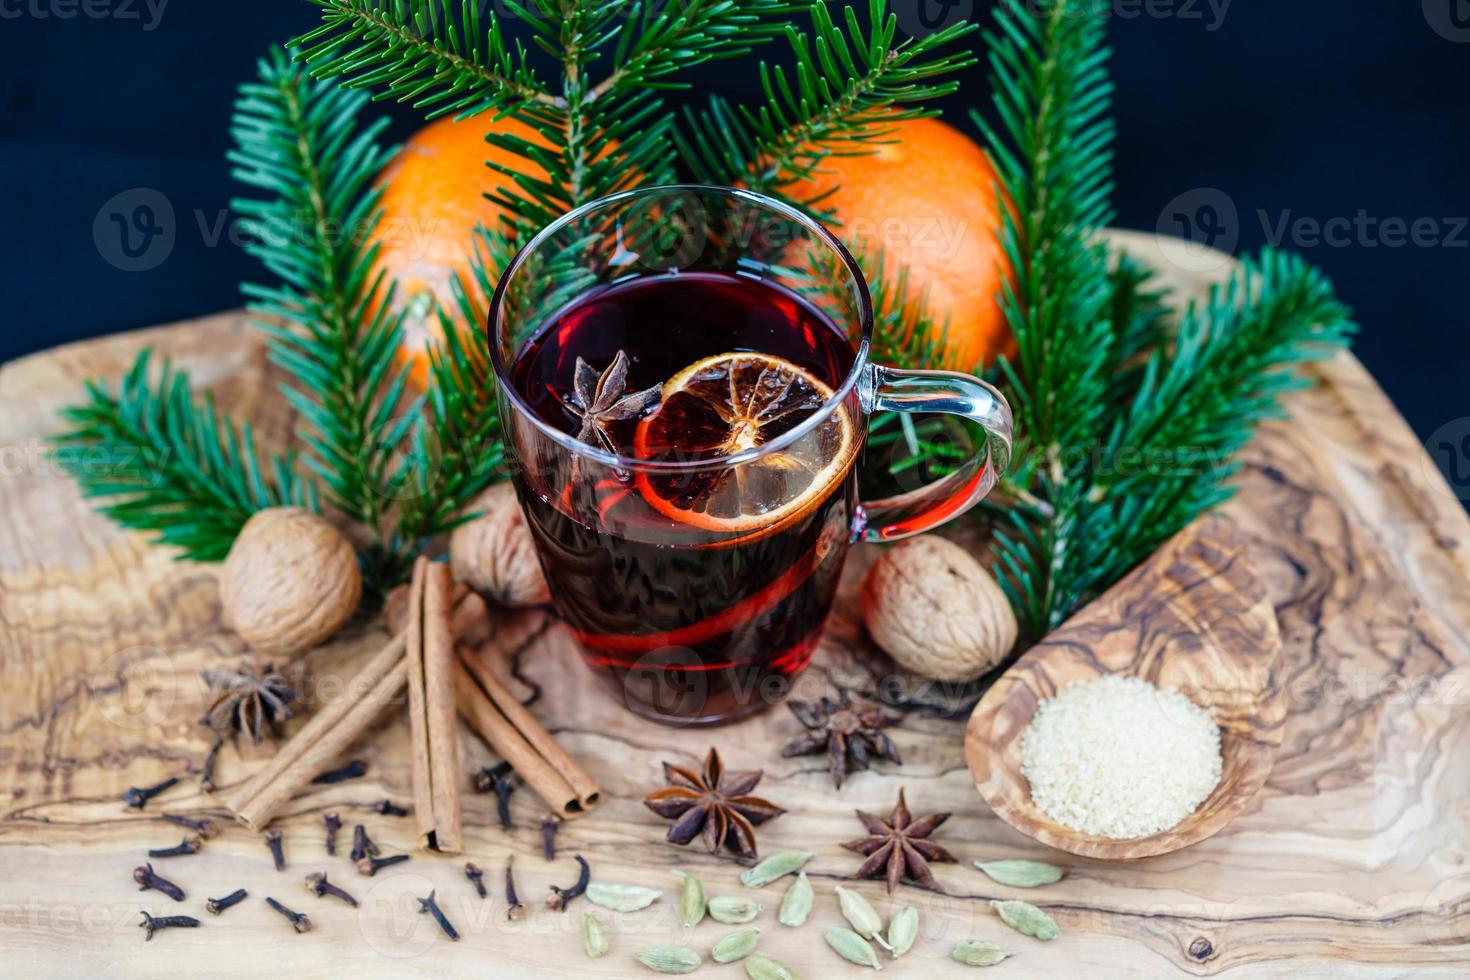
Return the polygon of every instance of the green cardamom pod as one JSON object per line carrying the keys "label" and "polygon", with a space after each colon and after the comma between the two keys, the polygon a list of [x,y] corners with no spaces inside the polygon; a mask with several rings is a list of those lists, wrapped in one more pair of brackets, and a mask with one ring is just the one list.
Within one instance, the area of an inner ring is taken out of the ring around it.
{"label": "green cardamom pod", "polygon": [[814,900],[814,890],[807,877],[806,873],[802,871],[787,891],[781,903],[778,914],[778,921],[783,925],[790,927],[799,927],[805,924],[813,906]]}
{"label": "green cardamom pod", "polygon": [[761,906],[748,899],[732,896],[722,896],[708,900],[707,907],[708,915],[717,922],[724,924],[744,924],[754,919],[761,910]]}
{"label": "green cardamom pod", "polygon": [[887,932],[887,942],[894,957],[899,957],[911,949],[918,937],[920,924],[918,911],[912,907],[903,907],[890,921]]}
{"label": "green cardamom pod", "polygon": [[771,855],[740,875],[741,882],[748,888],[761,888],[780,878],[798,871],[815,856],[813,852],[801,851],[787,851]]}
{"label": "green cardamom pod", "polygon": [[778,961],[755,953],[746,959],[744,965],[749,980],[799,980],[798,976],[788,967]]}
{"label": "green cardamom pod", "polygon": [[696,877],[680,872],[675,872],[682,876],[683,880],[680,903],[681,919],[684,926],[692,928],[700,923],[706,916],[706,894],[702,884]]}
{"label": "green cardamom pod", "polygon": [[990,904],[996,909],[1001,919],[1008,925],[1017,931],[1041,940],[1051,940],[1060,935],[1060,929],[1052,918],[1044,911],[1032,904],[1017,900],[991,900]]}
{"label": "green cardamom pod", "polygon": [[711,951],[712,959],[719,963],[729,963],[737,961],[747,956],[754,951],[758,940],[759,928],[750,928],[737,931],[728,935],[715,944]]}
{"label": "green cardamom pod", "polygon": [[983,967],[996,965],[1011,955],[1009,951],[991,942],[980,940],[964,940],[957,944],[951,954],[953,959],[960,963],[971,966]]}
{"label": "green cardamom pod", "polygon": [[864,938],[850,929],[834,926],[825,931],[824,937],[829,946],[840,956],[852,963],[863,966],[870,966],[877,970],[882,970],[876,953]]}
{"label": "green cardamom pod", "polygon": [[634,952],[634,957],[654,972],[665,974],[690,974],[702,965],[702,957],[694,951],[685,947],[669,945],[655,945],[642,948]]}
{"label": "green cardamom pod", "polygon": [[640,910],[649,906],[661,896],[661,891],[630,885],[591,883],[586,889],[586,897],[595,904],[615,912],[630,912]]}
{"label": "green cardamom pod", "polygon": [[863,938],[873,940],[886,949],[890,948],[888,942],[882,938],[883,923],[881,917],[868,901],[856,892],[837,886],[836,890],[839,900],[842,913],[857,934]]}
{"label": "green cardamom pod", "polygon": [[606,927],[600,919],[591,912],[586,912],[582,921],[582,935],[585,951],[588,958],[595,959],[600,958],[608,952],[610,945],[610,941]]}
{"label": "green cardamom pod", "polygon": [[992,862],[974,862],[975,866],[993,880],[1004,885],[1020,888],[1031,888],[1054,883],[1061,880],[1064,873],[1061,868],[1048,864],[1027,860],[1001,860]]}

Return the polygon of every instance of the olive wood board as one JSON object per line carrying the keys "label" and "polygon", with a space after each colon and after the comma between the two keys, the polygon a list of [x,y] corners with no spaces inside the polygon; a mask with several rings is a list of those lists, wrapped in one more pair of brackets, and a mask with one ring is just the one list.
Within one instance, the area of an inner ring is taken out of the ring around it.
{"label": "olive wood board", "polygon": [[[198,768],[210,739],[200,725],[200,669],[244,662],[242,643],[220,626],[215,567],[184,563],[94,514],[40,451],[61,407],[80,399],[84,378],[120,376],[143,345],[155,345],[275,448],[299,425],[275,389],[281,379],[244,315],[233,312],[60,348],[0,367],[0,934],[0,975],[133,977],[280,976],[649,977],[630,952],[643,944],[686,940],[675,919],[676,869],[697,874],[712,894],[742,893],[735,862],[663,842],[666,825],[640,803],[661,781],[661,760],[695,764],[714,743],[731,769],[765,768],[758,792],[790,811],[760,828],[762,852],[808,848],[819,900],[806,929],[786,929],[773,918],[784,881],[761,890],[761,949],[809,979],[864,975],[825,947],[821,930],[841,920],[832,890],[859,862],[839,845],[861,833],[853,808],[886,813],[902,786],[915,813],[954,812],[933,837],[962,862],[934,865],[945,896],[905,886],[890,900],[876,881],[857,886],[886,915],[907,903],[923,912],[923,935],[908,956],[884,966],[885,977],[971,976],[947,956],[959,938],[998,940],[1016,953],[995,976],[1464,976],[1470,938],[1470,520],[1410,430],[1361,366],[1346,354],[1314,367],[1320,387],[1289,396],[1290,421],[1268,424],[1244,452],[1238,496],[1223,509],[1243,535],[1279,621],[1287,714],[1274,770],[1240,814],[1214,836],[1171,854],[1120,865],[1062,856],[1013,830],[980,799],[964,755],[965,720],[926,709],[919,681],[904,689],[917,709],[891,730],[905,763],[854,774],[834,792],[823,757],[780,758],[799,726],[784,707],[714,732],[672,729],[634,718],[605,695],[547,614],[521,613],[502,622],[497,642],[544,691],[531,709],[601,781],[605,801],[595,814],[563,825],[556,861],[540,858],[539,805],[524,788],[511,799],[516,829],[500,831],[491,797],[465,795],[466,855],[487,870],[490,899],[475,898],[457,860],[420,855],[369,880],[322,852],[322,813],[366,824],[388,853],[412,848],[413,822],[368,812],[376,799],[410,800],[408,723],[391,713],[350,754],[368,762],[366,778],[303,792],[278,819],[289,867],[278,874],[260,837],[230,825],[197,855],[154,862],[189,892],[182,907],[130,881],[147,848],[176,844],[182,831],[156,819],[156,812],[223,812],[189,777],[137,814],[118,802],[125,789]],[[580,852],[600,880],[662,887],[664,898],[642,913],[608,914],[613,950],[597,962],[584,958],[578,931],[585,899],[563,915],[540,907],[549,885],[573,882]],[[873,549],[854,551],[824,644],[797,693],[813,697],[886,670],[858,626],[856,589]],[[1230,271],[1229,259],[1149,235],[1113,233],[1113,241],[1154,265],[1180,298],[1198,297]],[[365,621],[287,667],[308,669],[307,699],[330,697],[385,636]],[[970,862],[1020,857],[1059,861],[1069,872],[1061,883],[1025,892],[991,883]],[[1010,932],[987,905],[992,897],[1023,897],[1046,908],[1063,932],[1048,944]],[[271,751],[268,744],[221,755],[218,797],[228,796]],[[198,915],[204,925],[143,940],[139,910]],[[360,911],[306,893],[302,877],[320,869],[359,897]],[[499,874],[512,853],[529,918],[506,921]],[[412,899],[434,890],[464,938],[446,941]],[[267,894],[313,916],[315,931],[299,936],[262,901]],[[240,887],[251,897],[216,920],[202,903]],[[703,952],[730,929],[706,922],[686,938]],[[463,737],[466,768],[495,761],[477,738]],[[740,977],[741,968],[708,963],[697,975]]]}

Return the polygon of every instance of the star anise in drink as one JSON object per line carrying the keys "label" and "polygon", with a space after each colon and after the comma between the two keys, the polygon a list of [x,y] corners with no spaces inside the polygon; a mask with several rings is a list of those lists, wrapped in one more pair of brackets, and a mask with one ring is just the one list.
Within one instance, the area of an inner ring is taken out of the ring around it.
{"label": "star anise in drink", "polygon": [[625,351],[619,350],[610,364],[600,375],[581,356],[576,360],[572,395],[563,401],[568,410],[581,421],[576,437],[579,441],[602,448],[611,454],[618,454],[619,446],[611,431],[612,423],[636,419],[660,401],[662,384],[641,391],[624,394],[631,361]]}
{"label": "star anise in drink", "polygon": [[868,836],[844,843],[843,847],[867,856],[867,861],[854,873],[853,878],[886,878],[887,893],[893,893],[902,879],[909,878],[935,891],[943,891],[929,868],[929,861],[956,862],[954,855],[926,838],[949,818],[949,813],[934,814],[914,820],[906,804],[904,791],[900,789],[898,801],[887,821],[860,810],[855,813],[868,830]]}
{"label": "star anise in drink", "polygon": [[205,715],[199,720],[219,734],[234,732],[245,735],[254,744],[258,744],[268,729],[274,734],[278,725],[294,715],[289,703],[296,698],[296,693],[285,676],[268,664],[259,674],[247,669],[202,671],[200,675],[208,687]]}
{"label": "star anise in drink", "polygon": [[816,703],[793,699],[785,703],[807,731],[784,747],[782,754],[787,758],[826,751],[829,771],[835,787],[840,789],[846,772],[869,769],[873,757],[902,764],[897,748],[881,729],[898,721],[874,705],[854,706],[845,690],[837,701],[824,697]]}
{"label": "star anise in drink", "polygon": [[675,820],[665,839],[677,845],[685,845],[702,834],[705,847],[712,854],[718,853],[722,844],[740,856],[753,859],[758,856],[754,827],[782,814],[784,810],[764,799],[748,795],[764,777],[761,771],[726,772],[717,751],[711,747],[701,772],[664,762],[665,779],[670,785],[647,796],[644,803],[662,818]]}

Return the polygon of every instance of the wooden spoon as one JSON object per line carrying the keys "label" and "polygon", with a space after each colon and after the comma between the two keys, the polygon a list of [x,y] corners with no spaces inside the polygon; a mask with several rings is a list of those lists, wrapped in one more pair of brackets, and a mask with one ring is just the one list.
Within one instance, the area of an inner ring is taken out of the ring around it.
{"label": "wooden spoon", "polygon": [[[1019,831],[1059,850],[1103,861],[1134,860],[1178,850],[1216,833],[1244,808],[1268,777],[1282,740],[1287,701],[1280,679],[1282,648],[1273,606],[1246,553],[1245,539],[1224,517],[1206,516],[1178,534],[1154,556],[1019,659],[988,691],[969,719],[965,754],[980,793],[997,815]],[[1163,688],[1175,688],[1211,713],[1221,731],[1223,771],[1220,782],[1208,798],[1174,828],[1146,837],[1120,840],[1079,833],[1048,818],[1032,801],[1029,784],[1021,771],[1021,739],[1041,701],[1053,697],[1061,688],[1105,674],[1134,675]]]}

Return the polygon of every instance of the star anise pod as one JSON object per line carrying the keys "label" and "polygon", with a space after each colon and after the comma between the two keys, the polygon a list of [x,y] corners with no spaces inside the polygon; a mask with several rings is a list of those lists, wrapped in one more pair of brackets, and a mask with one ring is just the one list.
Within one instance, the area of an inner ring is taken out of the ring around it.
{"label": "star anise pod", "polygon": [[784,810],[764,799],[748,795],[764,777],[761,771],[726,772],[716,749],[711,747],[701,772],[664,762],[665,779],[670,785],[647,796],[644,802],[656,815],[676,821],[665,838],[674,844],[685,845],[702,833],[705,846],[712,855],[718,853],[723,843],[740,856],[753,859],[758,856],[754,827],[782,814]]}
{"label": "star anise pod", "polygon": [[886,878],[887,893],[893,893],[902,879],[907,877],[935,891],[943,891],[929,868],[929,861],[956,862],[954,855],[926,838],[950,817],[950,813],[938,813],[914,820],[906,804],[904,793],[901,787],[896,805],[887,821],[860,810],[855,813],[868,830],[869,836],[844,843],[844,847],[868,857],[852,878]]}
{"label": "star anise pod", "polygon": [[580,420],[580,428],[576,436],[579,441],[602,448],[615,456],[619,451],[619,447],[610,430],[611,423],[638,418],[661,399],[661,384],[639,392],[624,394],[630,365],[629,356],[620,349],[610,364],[600,375],[583,358],[578,357],[575,366],[573,393],[563,404]]}
{"label": "star anise pod", "polygon": [[898,721],[874,705],[854,706],[845,690],[838,701],[825,697],[816,703],[793,699],[785,703],[807,731],[784,747],[782,755],[787,758],[825,751],[828,758],[828,768],[835,787],[840,789],[846,772],[869,769],[873,756],[902,764],[897,748],[881,729]]}
{"label": "star anise pod", "polygon": [[218,733],[236,732],[247,736],[253,744],[259,744],[268,726],[273,733],[279,724],[293,716],[289,703],[297,697],[286,677],[267,665],[258,675],[248,669],[203,671],[200,675],[208,688],[206,711],[200,721]]}

